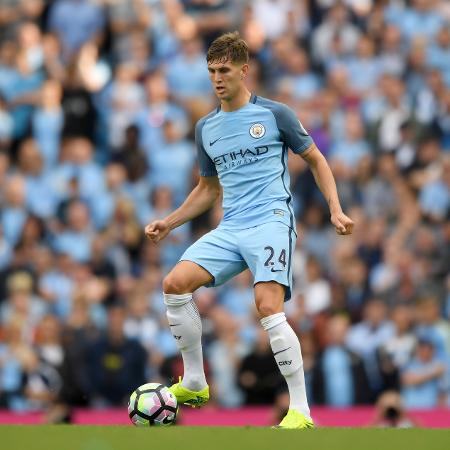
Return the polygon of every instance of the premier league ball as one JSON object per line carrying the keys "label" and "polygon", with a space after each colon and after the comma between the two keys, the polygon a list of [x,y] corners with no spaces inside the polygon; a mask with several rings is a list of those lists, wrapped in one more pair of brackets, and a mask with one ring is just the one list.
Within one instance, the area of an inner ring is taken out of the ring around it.
{"label": "premier league ball", "polygon": [[128,406],[128,412],[131,422],[137,426],[167,426],[174,423],[177,415],[178,408],[177,399],[167,387],[158,383],[148,383],[139,387],[131,394]]}

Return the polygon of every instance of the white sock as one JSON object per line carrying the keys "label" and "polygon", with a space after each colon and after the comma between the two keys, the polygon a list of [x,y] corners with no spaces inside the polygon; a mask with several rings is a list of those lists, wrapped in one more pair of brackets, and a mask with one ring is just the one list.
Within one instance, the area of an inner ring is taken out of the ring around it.
{"label": "white sock", "polygon": [[194,391],[199,391],[207,386],[203,365],[202,345],[201,344],[202,326],[200,316],[197,307],[192,298],[192,293],[178,295],[176,294],[164,294],[164,302],[167,308],[167,316],[172,334],[182,355],[184,367],[184,372],[182,380],[182,386]]}
{"label": "white sock", "polygon": [[306,392],[301,351],[300,344],[297,336],[286,320],[285,313],[281,312],[261,319],[261,324],[268,333],[272,350],[278,366],[287,383],[290,397],[290,409],[294,409],[302,413],[310,419],[310,412],[306,396]]}

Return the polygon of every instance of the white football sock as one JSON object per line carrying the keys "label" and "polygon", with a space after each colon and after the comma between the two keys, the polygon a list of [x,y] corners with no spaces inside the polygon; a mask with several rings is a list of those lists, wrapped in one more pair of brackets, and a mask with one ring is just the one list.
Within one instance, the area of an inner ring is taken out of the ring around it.
{"label": "white football sock", "polygon": [[278,366],[287,383],[290,397],[290,409],[294,409],[302,413],[310,419],[310,412],[307,401],[302,358],[300,344],[297,336],[286,320],[285,313],[281,312],[261,319],[261,324],[268,333],[272,350]]}
{"label": "white football sock", "polygon": [[194,391],[199,391],[207,386],[203,365],[202,345],[201,344],[202,326],[200,316],[197,307],[192,298],[192,293],[178,295],[176,294],[164,294],[164,302],[167,307],[167,316],[171,332],[182,355],[184,367],[184,372],[182,380],[182,386]]}

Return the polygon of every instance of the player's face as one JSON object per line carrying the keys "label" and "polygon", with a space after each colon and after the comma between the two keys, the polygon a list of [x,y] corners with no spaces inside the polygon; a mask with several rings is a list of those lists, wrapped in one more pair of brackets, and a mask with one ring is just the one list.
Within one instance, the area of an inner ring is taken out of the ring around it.
{"label": "player's face", "polygon": [[224,61],[217,61],[209,62],[208,65],[209,76],[214,89],[215,93],[220,100],[228,101],[234,98],[241,88],[244,79],[249,65],[245,64],[234,63],[228,60]]}

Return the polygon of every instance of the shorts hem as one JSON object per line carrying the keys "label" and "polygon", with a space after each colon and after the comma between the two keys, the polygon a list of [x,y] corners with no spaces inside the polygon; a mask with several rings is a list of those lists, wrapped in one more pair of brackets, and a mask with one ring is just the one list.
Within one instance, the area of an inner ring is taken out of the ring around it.
{"label": "shorts hem", "polygon": [[285,292],[284,301],[285,302],[289,301],[292,297],[292,290],[291,286],[287,283],[284,283],[279,281],[275,279],[257,279],[259,280],[254,280],[253,286],[255,289],[256,284],[260,283],[269,282],[275,282],[285,288]]}

